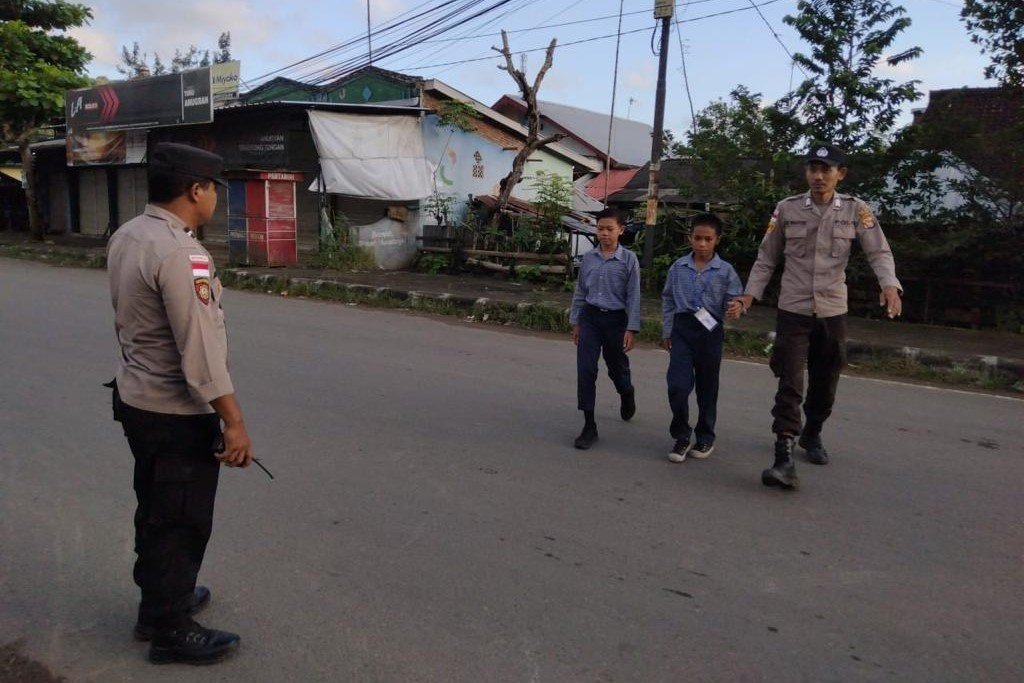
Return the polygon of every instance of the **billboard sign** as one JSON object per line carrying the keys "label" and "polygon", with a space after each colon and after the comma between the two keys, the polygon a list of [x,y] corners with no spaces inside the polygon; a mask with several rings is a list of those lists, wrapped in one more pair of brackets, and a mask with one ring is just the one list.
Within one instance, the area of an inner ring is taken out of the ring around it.
{"label": "billboard sign", "polygon": [[214,102],[214,107],[217,108],[238,101],[240,86],[240,61],[230,61],[211,65],[211,91]]}
{"label": "billboard sign", "polygon": [[66,96],[66,114],[69,134],[97,131],[121,130],[211,122],[213,118],[213,99],[211,91],[211,72],[209,66],[200,69],[165,75],[111,83],[92,88],[67,91]]}
{"label": "billboard sign", "polygon": [[119,165],[128,164],[138,164],[144,161],[146,154],[147,133],[143,130],[118,131],[88,131],[71,133],[68,137],[67,162],[69,166]]}

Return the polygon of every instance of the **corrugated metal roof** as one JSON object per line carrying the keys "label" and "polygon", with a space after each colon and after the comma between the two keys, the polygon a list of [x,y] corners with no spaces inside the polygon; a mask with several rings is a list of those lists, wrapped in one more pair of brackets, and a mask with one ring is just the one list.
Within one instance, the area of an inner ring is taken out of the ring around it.
{"label": "corrugated metal roof", "polygon": [[266,109],[300,107],[307,109],[345,111],[372,113],[381,113],[386,112],[416,114],[430,110],[418,106],[418,102],[411,100],[403,100],[396,102],[368,104],[293,101],[288,100],[234,104],[216,109],[215,114],[244,110],[249,111],[260,109]]}
{"label": "corrugated metal roof", "polygon": [[[606,150],[610,115],[573,106],[546,101],[538,101],[541,115],[569,131],[577,138],[604,155]],[[615,116],[611,154],[612,159],[620,163],[636,166],[642,165],[650,160],[653,127],[647,124]],[[525,108],[525,101],[514,95],[505,95],[505,97]]]}

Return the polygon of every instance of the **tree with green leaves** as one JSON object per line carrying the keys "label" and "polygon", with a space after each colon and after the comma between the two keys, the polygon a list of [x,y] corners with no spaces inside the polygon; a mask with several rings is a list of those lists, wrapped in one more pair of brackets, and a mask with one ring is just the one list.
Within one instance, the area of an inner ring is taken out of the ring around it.
{"label": "tree with green leaves", "polygon": [[[803,133],[803,126],[791,113],[764,103],[761,94],[750,92],[745,86],[737,86],[726,100],[717,100],[696,114],[692,129],[687,131],[686,142],[673,145],[673,156],[692,166],[694,181],[668,176],[668,182],[683,192],[715,201],[715,210],[728,214],[729,234],[722,248],[726,258],[741,268],[751,265],[768,218],[778,200],[795,192],[800,180],[795,170],[798,166],[793,150],[798,147]],[[677,226],[677,248],[685,245],[685,224]]]}
{"label": "tree with green leaves", "polygon": [[133,42],[131,50],[126,46],[122,46],[120,63],[115,66],[116,70],[130,80],[152,76],[158,76],[231,61],[231,32],[222,32],[218,39],[218,49],[211,54],[210,50],[200,50],[196,45],[189,45],[186,50],[176,49],[169,68],[162,60],[159,54],[155,52],[152,64],[148,62],[148,53],[144,52],[137,41]]}
{"label": "tree with green leaves", "polygon": [[989,55],[991,61],[984,71],[984,76],[998,81],[1001,85],[1011,87],[1024,87],[1024,4],[1007,0],[965,0],[960,16],[971,36],[971,41],[980,46],[983,54]]}
{"label": "tree with green leaves", "polygon": [[912,24],[905,9],[886,0],[801,0],[797,5],[797,14],[784,17],[784,22],[795,28],[810,48],[810,54],[794,54],[795,65],[805,74],[805,80],[782,102],[803,120],[811,137],[831,141],[850,152],[876,150],[882,147],[895,126],[904,105],[919,98],[918,81],[912,80],[900,83],[878,75],[877,68],[883,60],[892,67],[919,57],[923,53],[919,47],[906,48],[887,56],[900,34]]}
{"label": "tree with green leaves", "polygon": [[82,26],[93,16],[87,6],[63,1],[46,2],[39,0],[6,0],[0,4],[0,87],[0,132],[3,142],[18,145],[21,157],[31,233],[41,240],[43,231],[39,216],[32,180],[32,160],[30,144],[40,136],[40,129],[64,113],[65,91],[88,85],[84,70],[92,56],[71,37],[64,34],[68,29]]}

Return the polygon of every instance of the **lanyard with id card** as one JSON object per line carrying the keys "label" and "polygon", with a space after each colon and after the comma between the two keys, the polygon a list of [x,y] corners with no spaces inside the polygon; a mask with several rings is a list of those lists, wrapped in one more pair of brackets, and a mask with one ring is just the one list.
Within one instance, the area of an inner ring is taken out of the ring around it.
{"label": "lanyard with id card", "polygon": [[[709,331],[714,330],[719,324],[717,319],[707,311],[703,304],[703,298],[707,288],[707,282],[704,281],[695,301],[690,304],[695,308],[694,317]],[[692,279],[692,290],[697,290],[697,280],[700,274],[694,269]]]}

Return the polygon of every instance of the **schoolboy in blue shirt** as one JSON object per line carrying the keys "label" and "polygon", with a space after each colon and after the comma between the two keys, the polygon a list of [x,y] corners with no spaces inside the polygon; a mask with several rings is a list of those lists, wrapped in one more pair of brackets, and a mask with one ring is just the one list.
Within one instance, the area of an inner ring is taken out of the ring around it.
{"label": "schoolboy in blue shirt", "polygon": [[625,216],[617,209],[606,209],[597,214],[597,231],[598,247],[584,255],[581,262],[570,313],[573,342],[577,345],[578,409],[584,412],[585,425],[574,445],[580,449],[589,449],[598,437],[594,415],[599,356],[603,353],[609,374],[621,398],[620,417],[627,421],[635,414],[636,406],[627,353],[634,347],[634,333],[640,331],[640,269],[638,260],[634,253],[618,244],[625,227]]}
{"label": "schoolboy in blue shirt", "polygon": [[[709,457],[714,448],[719,376],[724,336],[724,318],[737,319],[743,310],[741,302],[731,300],[743,292],[742,284],[734,268],[715,253],[722,236],[722,221],[714,214],[702,214],[693,219],[690,240],[692,252],[677,260],[670,268],[662,295],[663,327],[663,347],[671,353],[667,375],[668,395],[673,417],[669,431],[676,442],[668,457],[671,462],[682,463],[688,455],[697,458]],[[689,420],[689,396],[696,386],[698,418],[696,426],[696,444],[691,447],[691,428]]]}

